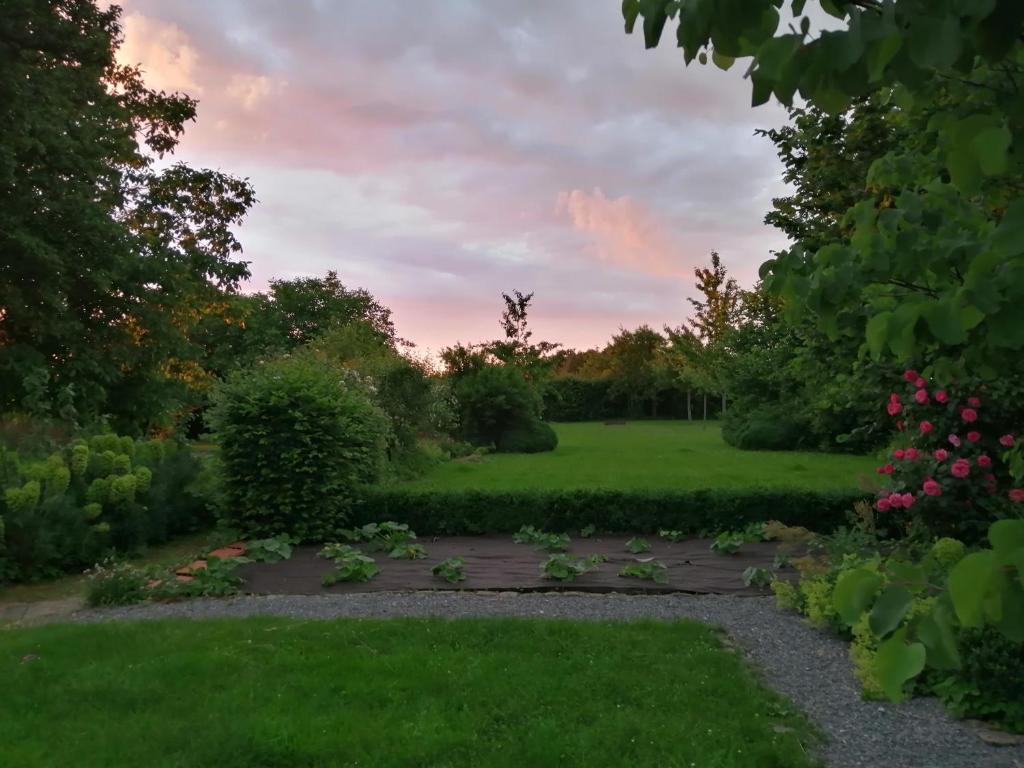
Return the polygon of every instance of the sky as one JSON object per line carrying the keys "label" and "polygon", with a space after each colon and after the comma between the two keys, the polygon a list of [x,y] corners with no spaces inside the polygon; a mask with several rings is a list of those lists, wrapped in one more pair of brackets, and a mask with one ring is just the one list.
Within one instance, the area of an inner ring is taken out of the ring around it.
{"label": "sky", "polygon": [[668,29],[663,46],[645,52],[641,36],[624,34],[618,0],[528,0],[490,4],[473,0],[206,0],[124,0],[122,63],[141,64],[150,87],[183,91],[199,100],[198,119],[186,132],[175,158],[249,178],[259,201],[238,231],[253,276],[245,290],[265,290],[270,279],[320,275],[335,269],[346,286],[365,288],[393,310],[398,333],[428,355],[458,341],[469,343],[497,338],[502,292],[535,292],[530,316],[535,338],[581,348],[604,345],[620,327],[680,325],[689,314],[695,267],[705,265],[713,248],[743,286],[755,282],[759,265],[786,243],[783,235],[762,223],[773,197],[786,192],[773,145],[753,131],[783,125],[786,116],[778,105],[750,108],[750,87],[739,66],[728,72],[695,63],[687,69]]}

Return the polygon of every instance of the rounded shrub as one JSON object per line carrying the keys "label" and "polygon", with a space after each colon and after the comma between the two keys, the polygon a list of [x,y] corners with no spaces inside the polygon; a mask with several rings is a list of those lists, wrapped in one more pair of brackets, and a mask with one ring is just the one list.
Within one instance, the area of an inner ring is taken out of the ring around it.
{"label": "rounded shrub", "polygon": [[789,450],[801,447],[806,433],[805,426],[783,411],[775,409],[767,409],[742,414],[736,413],[728,415],[723,425],[722,431],[723,439],[732,446],[745,450]]}
{"label": "rounded shrub", "polygon": [[280,359],[235,374],[218,388],[210,418],[219,443],[226,517],[247,532],[267,536],[285,533],[304,539],[321,539],[332,535],[347,521],[348,513],[362,486],[377,481],[383,468],[389,426],[387,417],[373,404],[365,388],[340,369],[302,355]]}
{"label": "rounded shrub", "polygon": [[455,386],[455,394],[458,402],[463,435],[469,441],[478,445],[499,445],[505,433],[516,428],[525,427],[539,420],[541,407],[541,396],[514,365],[488,365],[461,375]]}
{"label": "rounded shrub", "polygon": [[508,453],[534,453],[554,450],[558,443],[558,438],[553,428],[548,424],[538,419],[529,421],[511,426],[500,436],[496,446],[499,452]]}

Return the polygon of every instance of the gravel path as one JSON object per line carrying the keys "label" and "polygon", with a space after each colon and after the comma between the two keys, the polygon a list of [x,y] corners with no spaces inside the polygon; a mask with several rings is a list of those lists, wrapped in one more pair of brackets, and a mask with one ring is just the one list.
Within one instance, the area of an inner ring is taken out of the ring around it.
{"label": "gravel path", "polygon": [[691,618],[723,627],[761,670],[765,681],[801,707],[830,738],[822,753],[830,768],[1024,768],[1024,746],[995,747],[985,744],[972,727],[948,717],[937,699],[917,699],[899,704],[862,701],[843,641],[804,625],[797,617],[775,609],[772,598],[676,595],[660,596],[592,595],[557,593],[470,593],[423,592],[303,596],[242,597],[225,600],[207,600],[85,611],[74,616],[76,621],[157,618],[213,618],[264,615],[309,619],[421,616],[460,617],[503,616],[606,620]]}

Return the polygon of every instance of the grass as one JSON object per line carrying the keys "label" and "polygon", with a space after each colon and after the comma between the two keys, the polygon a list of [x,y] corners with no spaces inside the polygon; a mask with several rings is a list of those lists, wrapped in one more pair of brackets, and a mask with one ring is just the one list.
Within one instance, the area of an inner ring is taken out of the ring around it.
{"label": "grass", "polygon": [[598,423],[554,423],[560,441],[556,451],[538,454],[495,454],[475,462],[458,460],[438,465],[419,478],[401,483],[401,487],[419,490],[470,490],[560,489],[575,488],[636,490],[649,489],[672,490],[767,487],[817,490],[858,488],[875,477],[875,460],[871,457],[801,452],[740,451],[723,442],[718,425],[672,421],[640,421],[617,426]]}
{"label": "grass", "polygon": [[722,648],[714,630],[696,623],[609,623],[506,619],[454,620],[423,619],[300,621],[265,619],[55,625],[0,633],[0,766],[64,766],[144,765],[153,768],[215,765],[220,768],[344,766],[451,768],[638,766],[725,768],[799,768],[813,765],[803,747],[816,736],[789,703],[762,688],[737,655]]}
{"label": "grass", "polygon": [[[0,585],[0,606],[11,603],[26,603],[65,599],[75,597],[84,597],[86,590],[86,579],[84,575],[76,574],[40,582],[12,585]],[[206,546],[210,538],[209,532],[181,536],[165,544],[152,547],[144,555],[130,560],[133,564],[141,566],[172,566],[199,552]]]}

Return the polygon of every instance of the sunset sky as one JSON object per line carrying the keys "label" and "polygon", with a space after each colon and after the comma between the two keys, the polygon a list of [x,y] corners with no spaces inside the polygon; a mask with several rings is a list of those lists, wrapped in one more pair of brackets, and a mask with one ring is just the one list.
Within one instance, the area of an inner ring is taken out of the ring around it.
{"label": "sunset sky", "polygon": [[750,88],[739,67],[727,73],[695,64],[687,70],[674,46],[645,52],[642,37],[623,34],[619,0],[539,0],[499,3],[464,1],[217,0],[124,0],[122,62],[142,64],[150,86],[184,91],[200,100],[198,121],[189,130],[176,157],[194,165],[218,168],[251,179],[260,201],[239,231],[253,275],[247,290],[265,289],[268,280],[337,271],[346,285],[364,287],[393,309],[399,334],[427,350],[497,337],[502,291],[534,291],[534,337],[580,347],[601,345],[621,326],[680,324],[689,312],[686,297],[693,294],[693,271],[715,248],[742,284],[753,283],[759,264],[786,240],[761,222],[773,196],[782,193],[781,166],[769,141],[752,133],[782,124],[785,113],[775,105],[750,109]]}

